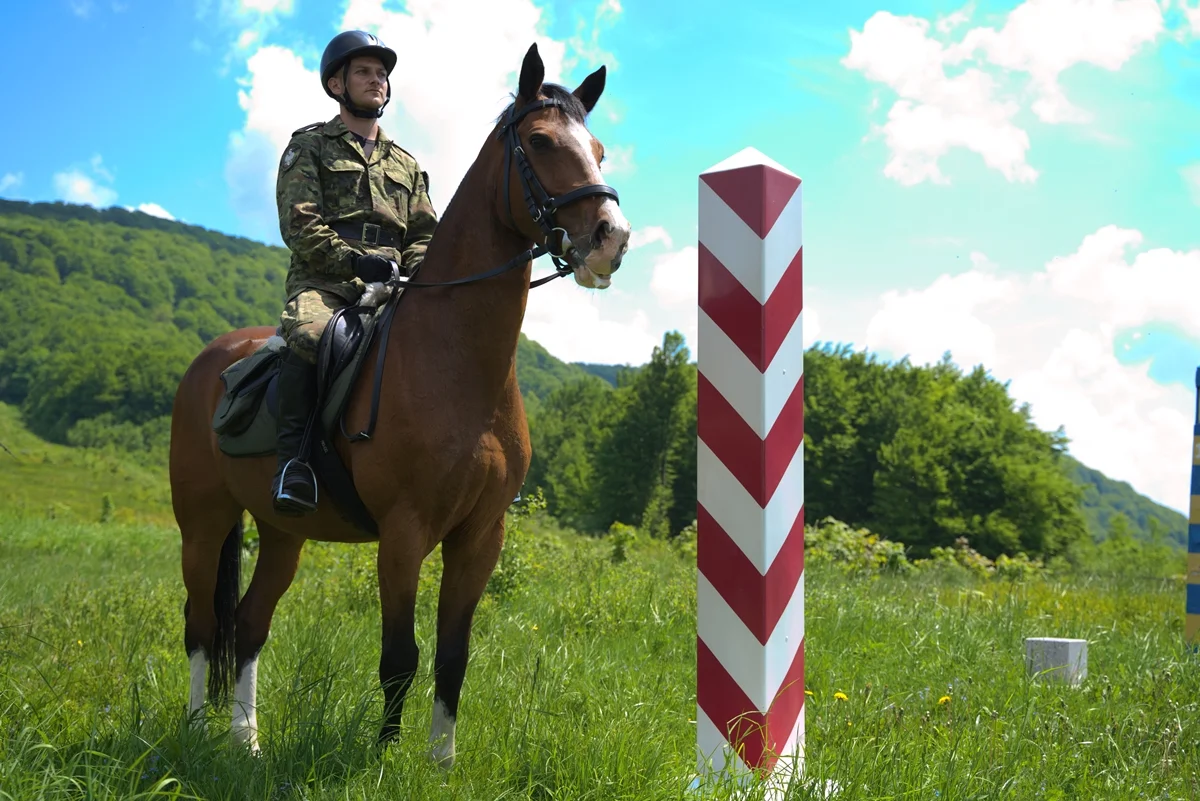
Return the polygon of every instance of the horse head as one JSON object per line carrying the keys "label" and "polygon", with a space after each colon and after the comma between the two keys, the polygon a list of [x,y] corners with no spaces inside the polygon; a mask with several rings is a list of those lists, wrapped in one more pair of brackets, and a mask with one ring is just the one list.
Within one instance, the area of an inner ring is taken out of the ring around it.
{"label": "horse head", "polygon": [[603,92],[607,72],[603,65],[589,76],[572,92],[559,85],[544,82],[544,67],[535,43],[525,54],[514,102],[502,116],[495,132],[505,148],[501,180],[497,182],[509,225],[529,240],[545,244],[553,255],[569,266],[578,285],[588,288],[607,289],[628,248],[630,225],[620,209],[617,191],[604,183],[600,168],[605,148],[588,129],[585,121]]}

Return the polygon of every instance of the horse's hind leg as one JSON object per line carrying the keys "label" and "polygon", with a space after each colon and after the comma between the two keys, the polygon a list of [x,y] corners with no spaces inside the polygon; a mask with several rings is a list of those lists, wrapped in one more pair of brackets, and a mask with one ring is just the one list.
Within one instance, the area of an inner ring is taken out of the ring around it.
{"label": "horse's hind leg", "polygon": [[296,573],[304,539],[281,531],[256,519],[260,540],[258,555],[251,583],[236,610],[236,681],[232,720],[232,732],[236,741],[249,746],[252,752],[258,752],[256,704],[258,656],[268,637],[273,615],[279,601],[290,586]]}
{"label": "horse's hind leg", "polygon": [[430,758],[447,770],[455,762],[455,733],[459,700],[468,662],[469,641],[473,615],[499,557],[503,541],[504,523],[502,519],[478,531],[463,530],[454,533],[442,543],[443,573],[439,594],[437,640],[435,656],[435,690],[430,735]]}
{"label": "horse's hind leg", "polygon": [[239,591],[242,536],[241,512],[233,506],[218,505],[207,509],[203,515],[177,514],[182,538],[182,573],[186,591],[184,643],[190,666],[189,714],[195,714],[203,707],[205,699],[205,678],[208,674],[208,693],[212,700],[220,701],[227,695],[233,664],[233,617]]}

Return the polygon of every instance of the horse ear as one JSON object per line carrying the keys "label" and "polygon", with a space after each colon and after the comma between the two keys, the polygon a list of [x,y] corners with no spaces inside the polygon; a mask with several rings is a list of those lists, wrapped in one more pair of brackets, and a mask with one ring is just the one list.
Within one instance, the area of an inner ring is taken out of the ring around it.
{"label": "horse ear", "polygon": [[598,101],[605,87],[606,77],[606,66],[602,66],[587,77],[573,93],[582,103],[586,111],[590,113]]}
{"label": "horse ear", "polygon": [[527,102],[532,101],[537,95],[543,83],[545,71],[535,41],[525,55],[519,79],[518,96]]}

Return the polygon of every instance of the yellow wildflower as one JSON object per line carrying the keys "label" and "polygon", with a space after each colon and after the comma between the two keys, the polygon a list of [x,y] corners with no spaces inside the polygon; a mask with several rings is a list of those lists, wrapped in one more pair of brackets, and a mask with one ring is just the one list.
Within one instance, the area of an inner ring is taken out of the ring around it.
{"label": "yellow wildflower", "polygon": [[839,691],[834,694],[835,699],[843,701],[848,701],[848,696],[844,693]]}
{"label": "yellow wildflower", "polygon": [[807,689],[803,691],[805,695],[811,697],[815,697],[813,691]]}
{"label": "yellow wildflower", "polygon": [[951,697],[947,695],[941,697],[938,701],[938,705],[944,705],[951,701]]}

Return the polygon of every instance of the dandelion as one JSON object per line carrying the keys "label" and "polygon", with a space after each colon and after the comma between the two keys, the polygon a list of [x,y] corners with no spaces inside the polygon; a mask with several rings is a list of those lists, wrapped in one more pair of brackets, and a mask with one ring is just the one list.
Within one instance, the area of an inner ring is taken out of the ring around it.
{"label": "dandelion", "polygon": [[536,623],[532,625],[531,628],[534,631],[538,631],[539,628],[537,624]]}
{"label": "dandelion", "polygon": [[841,701],[848,701],[848,696],[844,693],[839,691],[834,694],[834,698]]}
{"label": "dandelion", "polygon": [[815,697],[813,691],[807,689],[803,691],[805,695],[811,697]]}
{"label": "dandelion", "polygon": [[951,701],[951,696],[945,695],[938,699],[938,705],[945,705]]}

